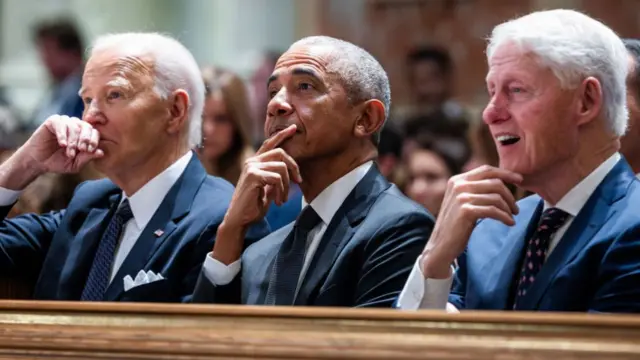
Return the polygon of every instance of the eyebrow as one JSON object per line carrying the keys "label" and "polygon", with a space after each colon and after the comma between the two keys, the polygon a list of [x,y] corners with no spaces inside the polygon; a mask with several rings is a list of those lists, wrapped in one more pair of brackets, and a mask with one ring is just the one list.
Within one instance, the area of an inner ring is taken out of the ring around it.
{"label": "eyebrow", "polygon": [[[294,68],[292,71],[292,75],[297,76],[308,76],[313,78],[317,80],[320,80],[320,76],[318,75],[316,71],[306,68]],[[279,76],[278,74],[274,74],[269,77],[269,78],[267,82],[267,88],[272,82],[277,80]]]}
{"label": "eyebrow", "polygon": [[[119,77],[106,83],[107,88],[108,87],[123,88],[127,89],[131,87],[131,82],[125,78]],[[82,97],[82,94],[86,91],[86,87],[82,87],[78,92],[78,96]]]}

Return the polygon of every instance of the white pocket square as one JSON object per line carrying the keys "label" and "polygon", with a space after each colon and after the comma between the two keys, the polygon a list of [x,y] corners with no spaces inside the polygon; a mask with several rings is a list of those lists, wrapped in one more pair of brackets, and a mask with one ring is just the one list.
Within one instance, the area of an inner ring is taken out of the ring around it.
{"label": "white pocket square", "polygon": [[123,280],[124,282],[124,291],[128,291],[133,288],[142,285],[150,283],[156,281],[165,279],[161,274],[154,274],[151,270],[145,273],[144,270],[140,270],[134,279],[129,275],[125,276]]}

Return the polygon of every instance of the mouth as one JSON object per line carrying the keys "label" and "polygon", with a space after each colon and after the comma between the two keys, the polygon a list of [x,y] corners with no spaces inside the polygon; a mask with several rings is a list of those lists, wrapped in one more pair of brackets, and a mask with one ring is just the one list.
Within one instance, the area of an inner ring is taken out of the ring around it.
{"label": "mouth", "polygon": [[503,146],[507,146],[515,144],[520,141],[520,137],[513,135],[507,134],[504,134],[496,136],[496,140]]}
{"label": "mouth", "polygon": [[[270,129],[268,136],[269,138],[273,136],[279,132],[284,130],[290,127],[293,124],[289,124],[285,125],[278,125]],[[300,133],[300,131],[299,127],[296,126],[296,133]]]}

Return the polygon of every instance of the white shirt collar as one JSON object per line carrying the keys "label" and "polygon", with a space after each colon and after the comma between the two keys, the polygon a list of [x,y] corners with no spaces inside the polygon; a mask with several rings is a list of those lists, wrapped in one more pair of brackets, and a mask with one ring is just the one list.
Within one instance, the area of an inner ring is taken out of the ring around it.
{"label": "white shirt collar", "polygon": [[[349,172],[334,182],[326,188],[312,201],[310,205],[317,213],[325,225],[329,224],[334,215],[347,197],[356,186],[364,177],[371,167],[374,161],[368,161]],[[307,203],[303,196],[302,203],[302,209]]]}
{"label": "white shirt collar", "polygon": [[[160,205],[171,188],[183,173],[192,157],[192,150],[188,152],[162,172],[148,182],[129,198],[130,205],[136,225],[140,230],[144,229]],[[127,197],[123,191],[122,201]]]}
{"label": "white shirt collar", "polygon": [[[555,207],[568,213],[575,218],[595,190],[600,184],[621,158],[620,154],[617,152],[601,164],[579,183],[575,186],[564,196],[558,202]],[[545,210],[553,206],[545,200],[544,205]]]}

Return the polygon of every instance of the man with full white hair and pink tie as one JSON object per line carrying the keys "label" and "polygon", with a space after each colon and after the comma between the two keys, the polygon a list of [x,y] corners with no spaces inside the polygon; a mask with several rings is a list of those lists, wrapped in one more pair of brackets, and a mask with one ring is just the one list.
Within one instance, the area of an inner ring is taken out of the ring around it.
{"label": "man with full white hair and pink tie", "polygon": [[[495,140],[500,159],[500,168],[486,166],[452,178],[449,182],[441,212],[429,241],[414,268],[396,305],[402,309],[437,308],[452,311],[467,309],[603,312],[636,312],[640,310],[640,239],[640,184],[627,162],[618,152],[627,124],[627,113],[625,79],[628,67],[628,56],[622,41],[609,27],[585,15],[571,10],[553,10],[533,13],[499,25],[492,32],[487,49],[489,70],[485,81],[490,98],[483,115]],[[512,183],[535,194],[516,202],[504,183]]]}
{"label": "man with full white hair and pink tie", "polygon": [[[84,71],[80,93],[84,106],[83,119],[57,115],[49,117],[19,149],[0,168],[0,216],[5,217],[23,189],[37,177],[48,172],[76,172],[90,161],[108,178],[80,184],[66,210],[40,215],[31,214],[3,220],[0,227],[0,268],[4,274],[38,278],[33,294],[36,299],[100,301],[189,302],[205,257],[213,245],[214,236],[201,237],[201,233],[217,228],[225,215],[234,187],[224,180],[208,176],[191,149],[201,141],[201,120],[205,91],[198,65],[188,50],[173,38],[153,33],[126,33],[100,37],[92,48]],[[265,225],[258,236],[262,237],[268,229]]]}

